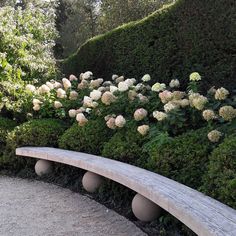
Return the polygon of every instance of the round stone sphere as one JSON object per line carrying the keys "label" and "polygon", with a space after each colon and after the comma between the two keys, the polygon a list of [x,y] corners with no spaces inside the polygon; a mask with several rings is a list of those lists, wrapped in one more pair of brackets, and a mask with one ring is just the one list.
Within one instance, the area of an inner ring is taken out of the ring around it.
{"label": "round stone sphere", "polygon": [[52,171],[52,163],[50,161],[44,160],[38,160],[36,164],[35,165],[35,171],[38,176],[40,176],[51,173]]}
{"label": "round stone sphere", "polygon": [[135,216],[140,220],[144,222],[149,222],[159,217],[161,212],[161,208],[153,202],[140,194],[136,194],[132,201],[132,210]]}
{"label": "round stone sphere", "polygon": [[85,173],[82,179],[82,184],[84,188],[87,192],[93,193],[96,192],[103,182],[104,181],[103,177],[92,172],[89,172],[89,171]]}

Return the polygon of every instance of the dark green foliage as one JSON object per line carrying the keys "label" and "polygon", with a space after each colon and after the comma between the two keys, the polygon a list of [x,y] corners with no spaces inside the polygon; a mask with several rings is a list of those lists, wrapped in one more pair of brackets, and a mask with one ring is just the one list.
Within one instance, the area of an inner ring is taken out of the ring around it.
{"label": "dark green foliage", "polygon": [[204,183],[201,189],[207,194],[232,207],[236,209],[236,135],[228,136],[212,153],[209,159],[210,161],[209,165],[209,169],[204,178]]}
{"label": "dark green foliage", "polygon": [[174,5],[164,10],[159,11],[140,21],[127,24],[103,35],[93,38],[86,43],[73,55],[64,61],[63,69],[66,74],[72,73],[77,74],[88,70],[92,70],[96,76],[103,77],[108,80],[113,73],[124,74],[129,77],[139,78],[146,73],[150,73],[154,81],[168,82],[173,78],[178,78],[185,85],[191,72],[197,71],[203,76],[203,88],[213,86],[224,86],[230,89],[235,88],[236,62],[236,26],[235,22],[236,14],[236,7],[235,0],[178,0]]}
{"label": "dark green foliage", "polygon": [[7,118],[1,117],[0,118],[0,150],[1,148],[0,153],[1,156],[2,154],[6,144],[6,139],[7,133],[13,129],[16,125],[16,122]]}
{"label": "dark green foliage", "polygon": [[94,154],[100,154],[104,143],[111,137],[112,133],[112,131],[107,128],[104,120],[96,119],[98,120],[90,120],[85,126],[81,127],[76,123],[63,134],[59,141],[59,147],[65,149],[83,152]]}
{"label": "dark green foliage", "polygon": [[146,149],[149,150],[149,156],[148,164],[147,168],[172,179],[194,188],[201,186],[202,180],[202,175],[206,172],[208,160],[208,156],[212,149],[214,145],[207,139],[208,128],[203,128],[198,130],[188,132],[174,138],[170,138],[167,134],[161,134],[153,140],[151,140],[149,144],[147,144]]}
{"label": "dark green foliage", "polygon": [[24,165],[24,159],[15,157],[15,148],[23,146],[44,146],[57,147],[57,142],[60,135],[62,135],[66,127],[61,121],[53,119],[43,119],[39,120],[32,120],[15,127],[15,129],[9,133],[8,132],[7,139],[6,149],[4,155],[1,161],[3,163],[6,165],[10,165],[14,167],[20,168],[21,164]]}
{"label": "dark green foliage", "polygon": [[105,143],[104,147],[102,151],[102,156],[121,161],[135,165],[138,163],[139,159],[143,157],[144,153],[142,147],[143,142],[144,143],[145,139],[144,137],[140,135],[137,131],[137,126],[134,124],[132,124],[125,128],[118,130],[116,134],[106,143]]}

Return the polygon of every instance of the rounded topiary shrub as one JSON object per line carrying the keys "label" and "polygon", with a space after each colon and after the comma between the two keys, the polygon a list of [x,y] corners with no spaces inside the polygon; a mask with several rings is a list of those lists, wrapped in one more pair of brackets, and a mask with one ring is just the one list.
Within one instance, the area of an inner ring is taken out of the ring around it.
{"label": "rounded topiary shrub", "polygon": [[144,154],[142,147],[142,145],[144,142],[145,138],[137,132],[137,127],[135,126],[136,127],[131,127],[125,128],[118,130],[116,134],[107,142],[105,144],[102,151],[102,156],[113,159],[133,164],[137,164],[138,161]]}
{"label": "rounded topiary shrub", "polygon": [[107,128],[105,123],[104,120],[98,119],[96,120],[91,120],[88,122],[83,126],[79,126],[77,122],[73,125],[67,130],[66,131],[59,140],[59,147],[63,149],[65,149],[83,152],[94,154],[100,154],[104,144],[112,135],[113,131]]}
{"label": "rounded topiary shrub", "polygon": [[66,127],[64,123],[59,120],[53,119],[42,119],[40,120],[32,120],[15,127],[7,136],[6,145],[6,149],[4,153],[3,159],[5,164],[10,165],[14,167],[22,163],[21,158],[15,158],[15,148],[23,146],[42,146],[57,147],[58,139],[60,135],[62,135]]}
{"label": "rounded topiary shrub", "polygon": [[210,162],[209,163],[209,167],[208,171],[204,177],[204,181],[203,185],[200,189],[207,194],[236,209],[236,134],[233,135],[225,138],[223,142],[213,151],[209,158]]}
{"label": "rounded topiary shrub", "polygon": [[206,172],[207,168],[208,160],[208,156],[211,152],[214,146],[207,138],[208,128],[203,128],[194,131],[190,131],[174,138],[163,135],[150,143],[148,150],[149,156],[147,167],[148,168],[160,174],[175,180],[191,187],[196,188],[201,186],[203,174]]}

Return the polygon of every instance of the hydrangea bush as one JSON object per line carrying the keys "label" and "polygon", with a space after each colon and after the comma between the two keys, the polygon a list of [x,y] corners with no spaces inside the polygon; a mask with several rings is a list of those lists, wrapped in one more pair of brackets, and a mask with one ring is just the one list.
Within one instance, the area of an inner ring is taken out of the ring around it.
{"label": "hydrangea bush", "polygon": [[[143,76],[142,81],[138,83],[136,79],[132,78],[126,78],[123,76],[113,75],[111,81],[105,81],[101,78],[95,79],[92,72],[89,71],[81,74],[79,78],[72,75],[68,78],[63,78],[61,82],[55,81],[47,82],[39,87],[28,85],[26,87],[33,95],[32,105],[33,111],[33,116],[40,117],[49,117],[56,116],[62,118],[76,120],[79,126],[84,126],[89,120],[98,119],[103,119],[108,129],[117,130],[125,128],[128,122],[136,122],[136,133],[144,137],[154,130],[162,132],[167,132],[172,136],[180,134],[186,131],[186,129],[196,129],[206,125],[213,128],[215,124],[218,124],[230,122],[236,118],[236,101],[234,96],[229,93],[225,88],[210,88],[207,94],[201,94],[198,90],[199,83],[201,83],[201,77],[197,72],[191,73],[189,85],[185,92],[178,88],[181,86],[179,80],[171,80],[169,84],[160,83],[156,83],[151,86],[151,78],[148,74]],[[211,130],[208,134],[208,139],[212,142],[218,142],[224,134],[216,130]]]}

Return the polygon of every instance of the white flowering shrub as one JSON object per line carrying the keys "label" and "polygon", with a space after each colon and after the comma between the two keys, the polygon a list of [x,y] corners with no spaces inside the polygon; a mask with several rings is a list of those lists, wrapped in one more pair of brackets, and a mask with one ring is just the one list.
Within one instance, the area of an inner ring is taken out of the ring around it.
{"label": "white flowering shrub", "polygon": [[57,35],[57,32],[55,26],[55,8],[57,4],[56,0],[45,5],[38,2],[32,3],[27,3],[24,9],[7,6],[0,8],[0,85],[1,89],[0,96],[0,108],[18,113],[24,113],[26,101],[29,100],[29,92],[25,93],[25,84],[29,82],[33,84],[48,80],[52,78],[56,75],[56,61],[53,54],[54,41]]}
{"label": "white flowering shrub", "polygon": [[[81,74],[77,79],[73,74],[68,78],[63,78],[61,82],[51,81],[46,83],[37,88],[30,86],[29,88],[33,94],[34,99],[32,100],[34,115],[41,117],[47,117],[56,116],[62,118],[76,120],[80,126],[83,126],[92,119],[102,118],[108,129],[117,130],[124,128],[131,122],[136,122],[136,132],[143,136],[145,136],[154,129],[161,131],[166,131],[171,135],[176,135],[184,132],[188,129],[195,129],[207,125],[214,127],[214,124],[230,122],[236,118],[236,101],[225,88],[214,89],[210,89],[206,95],[199,94],[198,85],[201,81],[201,76],[196,72],[190,75],[190,82],[187,91],[182,91],[178,88],[182,85],[178,80],[172,80],[169,85],[161,83],[156,83],[152,86],[149,85],[151,79],[150,75],[144,75],[140,84],[133,78],[126,78],[123,76],[113,75],[111,81],[104,81],[100,78],[96,80],[91,72],[86,72]],[[211,133],[208,137],[212,137]]]}

